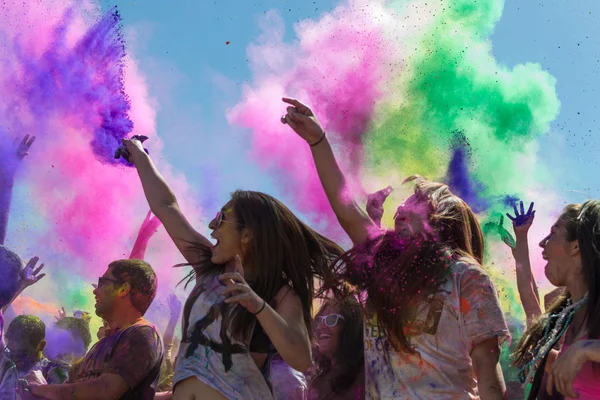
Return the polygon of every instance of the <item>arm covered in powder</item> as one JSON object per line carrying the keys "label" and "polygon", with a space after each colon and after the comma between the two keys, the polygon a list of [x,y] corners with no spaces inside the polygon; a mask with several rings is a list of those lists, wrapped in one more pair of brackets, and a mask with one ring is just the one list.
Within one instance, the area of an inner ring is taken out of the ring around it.
{"label": "arm covered in powder", "polygon": [[152,217],[151,211],[149,211],[141,226],[136,240],[133,247],[129,259],[138,259],[142,260],[144,259],[148,243],[153,234],[157,232],[158,227],[161,223],[157,217]]}
{"label": "arm covered in powder", "polygon": [[146,154],[138,140],[124,140],[123,141],[130,155],[130,159],[136,166],[143,188],[145,195],[151,210],[162,223],[165,227],[168,233],[186,260],[191,263],[198,263],[198,253],[194,248],[194,244],[203,244],[212,248],[210,241],[193,228],[181,211],[175,195],[167,183],[157,170],[149,156]]}
{"label": "arm covered in powder", "polygon": [[170,362],[171,358],[171,354],[173,343],[174,334],[177,323],[181,314],[182,309],[182,305],[181,303],[175,294],[170,294],[168,298],[168,302],[170,310],[170,317],[166,328],[163,334],[163,341],[165,353],[165,361]]}
{"label": "arm covered in powder", "polygon": [[528,232],[533,222],[536,213],[533,209],[534,203],[531,204],[527,213],[524,212],[523,202],[520,202],[520,214],[515,205],[514,207],[515,216],[507,215],[513,222],[513,227],[515,234],[515,246],[511,248],[515,261],[517,284],[519,294],[526,316],[528,326],[542,313],[539,300],[538,289],[532,274],[528,243]]}
{"label": "arm covered in powder", "polygon": [[287,110],[287,114],[282,118],[282,122],[288,124],[296,133],[310,144],[315,165],[324,190],[340,224],[355,245],[362,243],[377,233],[380,229],[367,214],[359,206],[353,197],[345,177],[338,164],[324,131],[310,108],[294,99],[284,98],[283,101],[291,105]]}
{"label": "arm covered in powder", "polygon": [[103,374],[96,378],[82,382],[54,385],[30,385],[29,390],[33,395],[50,400],[74,399],[89,400],[100,400],[119,399],[130,389],[123,378],[116,374]]}
{"label": "arm covered in powder", "polygon": [[21,142],[15,147],[10,147],[1,153],[8,153],[6,154],[0,154],[1,159],[0,162],[0,244],[4,244],[7,228],[12,197],[15,174],[22,159],[30,153],[27,152],[37,137],[26,135]]}

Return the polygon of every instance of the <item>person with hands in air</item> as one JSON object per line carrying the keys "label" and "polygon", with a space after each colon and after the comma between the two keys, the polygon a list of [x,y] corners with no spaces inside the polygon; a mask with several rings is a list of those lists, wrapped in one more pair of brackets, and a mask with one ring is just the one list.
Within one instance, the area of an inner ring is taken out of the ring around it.
{"label": "person with hands in air", "polygon": [[323,187],[338,221],[355,246],[333,266],[340,286],[347,281],[366,293],[365,348],[366,399],[420,399],[459,398],[503,399],[506,390],[499,362],[500,346],[509,335],[496,290],[489,276],[481,267],[483,259],[483,235],[475,215],[465,202],[453,194],[446,185],[415,176],[405,179],[415,184],[415,193],[399,206],[394,217],[394,231],[384,231],[355,201],[332,151],[327,136],[310,108],[294,99],[283,98],[289,106],[281,121],[289,126],[308,143]]}
{"label": "person with hands in air", "polygon": [[554,286],[565,287],[565,291],[549,310],[528,327],[519,342],[514,357],[514,365],[520,368],[521,383],[531,384],[528,399],[546,399],[557,393],[567,398],[589,399],[600,399],[600,222],[600,200],[589,200],[582,204],[572,204],[566,207],[547,235],[540,243],[543,258],[548,262],[545,268],[545,275]]}
{"label": "person with hands in air", "polygon": [[19,287],[13,298],[6,304],[2,308],[2,312],[4,313],[12,303],[24,290],[40,281],[46,274],[44,273],[40,273],[44,267],[44,262],[38,267],[36,268],[37,264],[40,258],[34,255],[28,262],[26,266],[23,270],[23,278]]}
{"label": "person with hands in air", "polygon": [[24,278],[23,269],[23,263],[20,257],[15,253],[0,244],[0,351],[0,399],[14,400],[15,396],[18,379],[18,372],[17,367],[5,351],[4,339],[3,335],[4,331],[4,318],[1,310],[14,298],[21,285]]}
{"label": "person with hands in air", "polygon": [[343,253],[342,249],[332,241],[320,235],[298,219],[285,205],[267,194],[251,191],[236,191],[208,225],[215,245],[191,226],[181,209],[174,194],[137,140],[124,140],[130,161],[136,166],[146,197],[152,211],[160,220],[182,255],[193,268],[187,283],[196,282],[184,306],[182,339],[177,358],[173,380],[175,399],[201,398],[206,399],[272,399],[269,376],[270,360],[276,351],[293,369],[305,371],[312,363],[311,350],[312,324],[311,311],[315,278],[325,279],[331,274],[329,264]]}
{"label": "person with hands in air", "polygon": [[510,246],[516,265],[516,270],[517,286],[520,298],[526,315],[527,327],[542,313],[537,285],[532,273],[529,254],[528,237],[528,232],[534,220],[535,216],[534,204],[532,201],[526,213],[523,202],[521,200],[520,205],[520,213],[515,203],[513,206],[514,212],[514,216],[507,213],[507,217],[512,221],[515,237],[514,246]]}
{"label": "person with hands in air", "polygon": [[151,237],[157,232],[161,222],[156,216],[152,216],[152,212],[149,210],[139,230],[138,235],[132,249],[129,259],[137,259],[144,260],[148,243]]}
{"label": "person with hands in air", "polygon": [[25,135],[21,141],[16,140],[13,145],[6,148],[0,142],[0,244],[4,244],[5,241],[13,190],[15,175],[22,160],[29,154],[29,150],[37,137],[33,136]]}
{"label": "person with hands in air", "polygon": [[172,360],[172,352],[174,335],[175,329],[182,311],[182,305],[180,301],[174,293],[171,293],[167,299],[170,315],[167,326],[163,334],[163,343],[165,351],[165,356],[161,370],[160,379],[157,396],[161,398],[165,398],[168,392],[172,392],[172,381],[174,370],[174,366]]}

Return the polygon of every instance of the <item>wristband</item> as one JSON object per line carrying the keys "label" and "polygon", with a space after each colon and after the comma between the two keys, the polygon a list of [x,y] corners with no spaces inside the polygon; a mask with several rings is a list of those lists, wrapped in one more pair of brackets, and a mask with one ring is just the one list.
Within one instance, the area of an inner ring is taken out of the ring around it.
{"label": "wristband", "polygon": [[251,313],[256,316],[257,315],[261,313],[264,309],[266,305],[266,302],[263,298],[263,304],[259,311],[255,313]]}
{"label": "wristband", "polygon": [[316,142],[312,144],[308,144],[312,147],[313,147],[317,145],[322,142],[326,135],[326,134],[324,131],[323,134],[320,139]]}

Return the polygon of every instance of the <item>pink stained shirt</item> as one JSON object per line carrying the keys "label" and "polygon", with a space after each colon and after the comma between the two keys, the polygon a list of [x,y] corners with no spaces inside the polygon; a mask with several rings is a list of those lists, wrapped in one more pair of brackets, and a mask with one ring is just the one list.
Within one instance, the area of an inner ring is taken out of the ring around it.
{"label": "pink stained shirt", "polygon": [[[592,362],[586,362],[582,367],[573,382],[573,389],[579,396],[576,400],[600,400],[600,366],[596,367],[596,370],[594,370]],[[566,344],[564,344],[559,354],[559,358],[570,346]],[[587,340],[586,337],[580,340]],[[570,399],[569,397],[564,399]]]}

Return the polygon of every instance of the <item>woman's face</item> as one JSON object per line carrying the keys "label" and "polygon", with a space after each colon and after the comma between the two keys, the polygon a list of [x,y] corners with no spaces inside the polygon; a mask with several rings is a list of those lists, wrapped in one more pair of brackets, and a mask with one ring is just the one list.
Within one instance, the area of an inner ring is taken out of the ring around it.
{"label": "woman's face", "polygon": [[249,236],[246,229],[239,229],[242,228],[237,219],[233,209],[233,202],[229,201],[221,210],[219,214],[209,223],[209,228],[213,231],[210,236],[217,240],[212,249],[212,256],[211,261],[216,264],[224,264],[234,259],[237,254],[243,259],[244,254],[249,241]]}
{"label": "woman's face", "polygon": [[431,208],[428,202],[420,199],[415,195],[412,195],[402,204],[398,208],[394,217],[395,225],[395,232],[406,237],[410,237],[421,236],[426,233],[431,233],[432,229],[429,224],[429,217],[431,212]]}
{"label": "woman's face", "polygon": [[552,227],[550,232],[539,244],[542,249],[542,256],[547,262],[545,269],[546,276],[553,285],[558,287],[565,286],[574,280],[581,278],[581,259],[577,240],[569,241],[567,239],[566,221],[560,217]]}
{"label": "woman's face", "polygon": [[[340,341],[342,331],[345,325],[345,321],[339,316],[335,316],[335,314],[340,314],[340,308],[339,304],[330,304],[326,305],[320,314],[315,319],[315,327],[316,335],[319,351],[322,355],[332,359]],[[328,326],[328,322],[332,326]]]}

